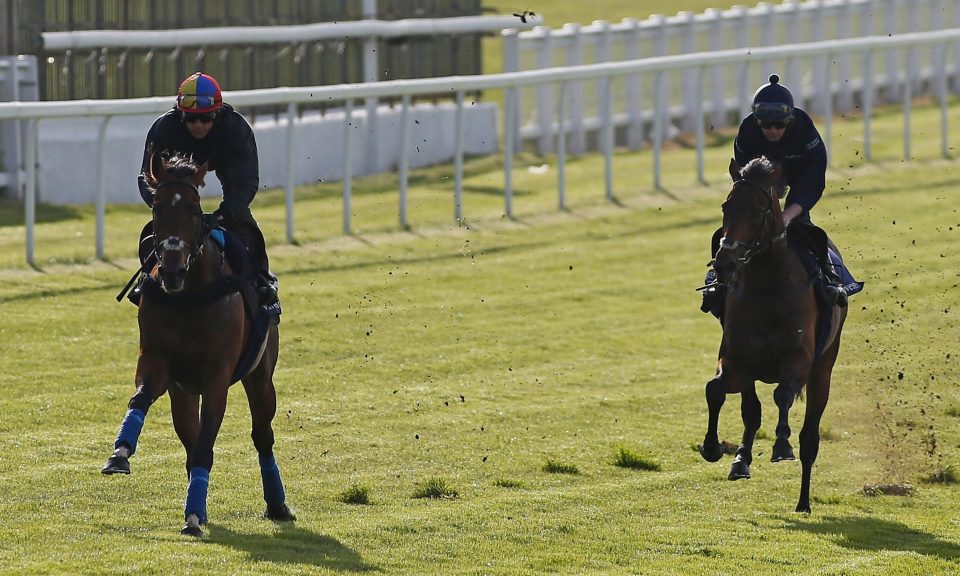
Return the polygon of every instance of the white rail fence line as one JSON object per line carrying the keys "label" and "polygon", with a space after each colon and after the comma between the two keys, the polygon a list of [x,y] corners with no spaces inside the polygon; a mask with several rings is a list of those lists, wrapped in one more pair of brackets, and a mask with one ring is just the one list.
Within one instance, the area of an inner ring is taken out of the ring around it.
{"label": "white rail fence line", "polygon": [[[282,44],[298,55],[312,43],[363,38],[362,77],[364,82],[376,82],[380,76],[380,63],[377,56],[378,40],[402,37],[448,35],[483,32],[499,32],[505,29],[527,29],[542,24],[544,20],[539,15],[520,18],[511,15],[501,16],[475,16],[394,20],[390,21],[372,19],[285,26],[243,27],[226,27],[195,29],[118,31],[114,30],[97,30],[41,33],[44,49],[47,53],[89,50],[91,59],[97,58],[102,61],[110,50],[118,51],[125,56],[127,50],[148,48],[152,50],[169,49],[175,51],[195,49],[198,58],[211,48],[220,46],[220,53],[223,58],[229,50],[245,50],[248,46],[258,44]],[[375,134],[369,141],[370,145],[363,159],[369,168],[378,165]],[[377,100],[369,97],[364,103],[368,119],[376,116],[378,104]],[[375,14],[376,6],[364,6],[364,14]],[[375,131],[377,123],[372,121],[371,125]]]}
{"label": "white rail fence line", "polygon": [[[561,65],[575,65],[729,49],[937,30],[960,26],[960,0],[810,0],[803,2],[761,3],[754,7],[736,6],[727,10],[709,9],[699,15],[684,11],[670,17],[656,15],[644,20],[626,19],[619,23],[598,21],[586,26],[568,24],[557,30],[541,25],[528,32],[503,31],[505,73]],[[713,127],[723,127],[739,120],[734,113],[742,111],[744,93],[731,97],[733,87],[739,88],[738,79],[718,65],[704,78],[697,78],[692,69],[685,70],[679,78],[670,78],[664,88],[683,98],[671,117],[683,131],[692,131],[695,83],[705,81],[708,98],[704,105]],[[827,88],[836,92],[835,113],[853,109],[857,86],[847,82],[856,66],[854,54],[842,54],[829,74],[822,65],[813,66],[819,71],[808,78],[808,71],[787,55],[778,70],[785,86],[803,88],[794,92],[799,107],[811,101],[813,114],[826,113],[818,96]],[[552,107],[558,103],[552,85],[542,85],[521,95],[518,105],[524,112],[514,131],[515,147],[522,141],[532,141],[538,153],[553,152],[556,129]],[[649,83],[644,84],[639,76],[623,77],[621,87],[613,85],[617,97],[613,122],[624,132],[619,140],[632,149],[640,148],[654,119],[643,113],[643,102],[651,102],[658,96]],[[579,83],[569,85],[565,103],[572,121],[571,153],[580,153],[587,149],[588,133],[599,131],[608,89],[601,81],[596,86]],[[891,52],[877,68],[878,98],[885,102],[897,102],[901,97],[901,82],[894,80],[903,68]],[[951,70],[952,90],[960,90],[958,71]],[[912,89],[919,89],[917,81],[929,79],[929,70],[916,77]],[[770,73],[750,68],[753,77],[764,78]],[[915,69],[916,57],[910,58]]]}
{"label": "white rail fence line", "polygon": [[[934,32],[905,34],[751,49],[737,49],[592,65],[561,67],[531,71],[467,77],[455,77],[347,85],[227,92],[226,97],[238,106],[288,104],[288,130],[296,130],[297,105],[322,100],[344,102],[349,112],[356,100],[371,97],[402,97],[404,123],[409,123],[410,96],[446,90],[455,95],[458,107],[463,107],[462,94],[469,91],[502,89],[513,96],[522,87],[558,84],[561,98],[574,82],[594,80],[608,83],[619,76],[650,75],[657,95],[651,113],[656,125],[663,123],[668,111],[668,94],[663,88],[669,71],[689,71],[699,79],[715,66],[734,65],[741,71],[737,76],[743,90],[754,84],[746,72],[750,65],[786,57],[805,58],[826,69],[812,72],[828,72],[836,56],[855,54],[862,55],[862,107],[865,160],[871,160],[871,117],[877,85],[873,60],[892,52],[905,67],[896,76],[903,83],[904,159],[910,158],[910,116],[912,92],[909,87],[916,69],[910,66],[915,56],[920,63],[927,54],[935,81],[932,89],[940,105],[941,154],[948,156],[947,77],[948,54],[960,44],[960,28]],[[169,98],[157,97],[143,99],[0,103],[0,119],[28,120],[25,154],[27,158],[27,185],[25,195],[26,261],[33,265],[37,169],[37,125],[43,118],[100,117],[104,125],[116,115],[159,113],[169,108]],[[697,180],[704,181],[704,158],[703,83],[695,83],[694,109],[696,144]],[[102,129],[98,149],[101,188],[97,204],[97,258],[103,258],[106,156],[103,152],[106,131]],[[613,198],[613,134],[612,107],[605,106],[606,116],[602,120],[605,162],[605,196]],[[558,202],[562,208],[565,196],[565,123],[562,100],[558,102]],[[513,138],[504,138],[504,214],[512,218],[512,191]],[[343,231],[350,233],[350,220],[352,148],[347,145],[344,160],[343,200],[344,204]],[[286,237],[293,242],[294,192],[292,176],[295,155],[288,152],[288,183],[286,189]],[[409,139],[403,139],[400,166],[400,224],[407,225],[406,197]],[[660,156],[663,130],[654,129],[652,184],[657,189],[661,184]],[[822,134],[829,149],[832,129],[832,95],[827,90],[817,95],[826,111]],[[460,217],[459,206],[463,182],[462,146],[455,149],[455,217]],[[503,134],[511,134],[519,118],[509,97],[503,116]],[[351,115],[345,114],[345,138],[349,139]]]}

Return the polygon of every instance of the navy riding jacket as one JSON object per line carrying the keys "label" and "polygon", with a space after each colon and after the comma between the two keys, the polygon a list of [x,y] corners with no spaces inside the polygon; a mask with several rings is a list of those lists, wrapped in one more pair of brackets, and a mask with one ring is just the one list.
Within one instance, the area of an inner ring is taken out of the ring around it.
{"label": "navy riding jacket", "polygon": [[207,163],[207,169],[215,172],[222,185],[223,193],[222,209],[234,215],[249,215],[249,205],[259,189],[259,175],[257,147],[253,131],[245,119],[228,104],[223,104],[218,111],[212,127],[206,137],[200,140],[194,139],[184,124],[180,112],[175,108],[156,119],[147,134],[141,172],[138,181],[140,193],[145,202],[152,207],[152,196],[144,176],[150,169],[150,152],[176,152],[192,156],[193,160],[199,165]]}
{"label": "navy riding jacket", "polygon": [[786,129],[780,141],[772,142],[766,139],[753,114],[748,115],[741,123],[734,145],[734,157],[739,166],[744,166],[750,161],[763,155],[781,165],[784,183],[791,188],[785,202],[785,207],[796,203],[803,208],[803,214],[797,218],[809,221],[809,212],[821,197],[825,187],[825,174],[827,166],[827,153],[826,148],[817,130],[809,116],[801,109],[795,108],[793,121]]}

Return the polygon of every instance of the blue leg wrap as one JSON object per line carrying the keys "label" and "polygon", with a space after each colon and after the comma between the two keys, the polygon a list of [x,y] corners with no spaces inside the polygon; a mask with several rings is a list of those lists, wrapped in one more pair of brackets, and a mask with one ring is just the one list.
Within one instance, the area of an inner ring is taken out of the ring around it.
{"label": "blue leg wrap", "polygon": [[191,469],[187,493],[187,497],[185,507],[185,518],[192,514],[197,514],[201,523],[207,523],[207,514],[206,505],[210,470],[199,466]]}
{"label": "blue leg wrap", "polygon": [[129,445],[130,455],[135,454],[138,439],[144,423],[145,414],[142,410],[133,408],[128,410],[118,432],[117,438],[115,442],[115,449],[119,448],[122,444]]}
{"label": "blue leg wrap", "polygon": [[285,492],[278,466],[273,455],[267,457],[259,456],[259,461],[263,487],[264,500],[268,505],[275,506],[282,505],[285,501]]}

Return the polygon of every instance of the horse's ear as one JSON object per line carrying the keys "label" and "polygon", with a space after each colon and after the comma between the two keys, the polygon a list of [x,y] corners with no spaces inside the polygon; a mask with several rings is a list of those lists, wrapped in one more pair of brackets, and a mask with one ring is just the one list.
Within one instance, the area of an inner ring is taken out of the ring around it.
{"label": "horse's ear", "polygon": [[742,179],[741,170],[741,166],[737,163],[735,159],[731,158],[729,169],[729,173],[734,183]]}
{"label": "horse's ear", "polygon": [[166,168],[162,159],[161,154],[155,151],[150,151],[150,157],[148,179],[148,183],[154,186],[164,178],[166,173]]}
{"label": "horse's ear", "polygon": [[206,162],[198,167],[194,176],[194,185],[199,188],[205,185],[204,178],[208,171],[208,166],[209,162]]}

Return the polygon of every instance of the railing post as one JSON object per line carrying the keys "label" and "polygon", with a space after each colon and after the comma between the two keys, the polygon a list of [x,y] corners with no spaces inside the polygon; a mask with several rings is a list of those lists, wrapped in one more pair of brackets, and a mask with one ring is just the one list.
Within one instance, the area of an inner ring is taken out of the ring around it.
{"label": "railing post", "polygon": [[[644,135],[643,133],[641,79],[640,75],[634,74],[626,79],[627,100],[626,105],[629,122],[627,133],[627,145],[630,150],[638,150],[642,144]],[[640,36],[641,30],[637,19],[626,19],[622,22],[628,26],[629,30],[625,46],[625,55],[627,60],[635,60],[640,58]]]}
{"label": "railing post", "polygon": [[[785,63],[785,75],[782,77],[787,85],[795,87],[793,91],[796,106],[805,108],[805,98],[803,82],[803,73],[798,71],[800,68],[796,58],[788,56]],[[791,7],[790,16],[786,19],[787,31],[787,44],[793,44],[799,42],[800,27],[802,19],[801,5],[798,0],[791,0],[787,5]]]}
{"label": "railing post", "polygon": [[875,94],[874,61],[874,52],[871,48],[864,53],[863,64],[863,68],[862,109],[864,130],[863,145],[864,161],[872,161],[872,112]]}
{"label": "railing post", "polygon": [[[597,112],[601,122],[600,130],[598,134],[599,142],[598,147],[607,159],[612,152],[613,138],[606,133],[613,130],[612,121],[612,80],[610,76],[604,76],[597,81]],[[594,21],[593,25],[600,29],[597,47],[597,63],[608,63],[611,59],[611,34],[609,21]],[[609,197],[609,185],[608,187],[608,199]]]}
{"label": "railing post", "polygon": [[38,124],[41,118],[32,118],[28,121],[26,148],[24,156],[26,167],[26,183],[24,197],[24,209],[26,236],[26,260],[29,265],[36,267],[34,255],[35,239],[37,169]]}
{"label": "railing post", "polygon": [[[903,159],[908,162],[911,158],[911,122],[912,100],[912,87],[910,81],[905,81],[902,86],[903,104]],[[906,63],[909,58],[905,58]]]}
{"label": "railing post", "polygon": [[706,184],[704,165],[705,135],[704,127],[703,98],[703,85],[704,67],[700,66],[693,69],[694,71],[694,107],[693,120],[695,125],[696,141],[697,173],[697,181],[702,184]]}
{"label": "railing post", "polygon": [[343,213],[342,217],[344,234],[351,235],[352,189],[353,147],[353,135],[354,131],[353,122],[354,100],[349,98],[345,104],[344,115],[344,158],[342,190],[343,198]]}
{"label": "railing post", "polygon": [[411,122],[411,113],[410,108],[411,102],[411,98],[409,94],[403,94],[401,107],[401,125],[400,140],[401,144],[399,171],[399,222],[401,227],[405,229],[409,227],[407,212],[408,181]]}
{"label": "railing post", "polygon": [[[896,102],[900,93],[899,88],[899,74],[897,60],[899,55],[896,49],[888,49],[886,52],[886,72],[884,78],[884,87],[883,92],[885,101],[890,102]],[[898,23],[898,7],[897,0],[884,0],[886,4],[885,17],[885,31],[889,37],[898,32],[897,21]]]}
{"label": "railing post", "polygon": [[107,178],[108,167],[107,162],[106,145],[107,141],[106,136],[111,116],[103,116],[98,131],[98,190],[95,210],[96,214],[95,250],[97,259],[105,260],[105,217]]}
{"label": "railing post", "polygon": [[[725,78],[725,66],[711,66],[710,71],[710,84],[712,125],[717,129],[727,126],[725,104],[725,96],[727,92],[727,86]],[[718,51],[724,49],[723,38],[723,25],[722,12],[717,9],[708,9],[704,12],[708,18],[708,46],[711,51]]]}
{"label": "railing post", "polygon": [[[683,111],[680,124],[683,131],[689,133],[694,127],[696,120],[691,114],[696,105],[694,101],[694,87],[696,70],[690,67],[682,72],[682,97]],[[696,41],[693,12],[683,11],[676,14],[681,23],[677,27],[682,39],[682,48],[684,53],[696,53]]]}
{"label": "railing post", "polygon": [[[570,107],[571,125],[571,133],[570,150],[572,154],[577,155],[583,154],[586,149],[586,137],[584,125],[583,96],[582,81],[573,81],[568,90]],[[571,36],[566,55],[566,63],[570,66],[581,65],[583,61],[583,40],[580,26],[576,24],[565,24],[564,29],[569,31]]]}
{"label": "railing post", "polygon": [[[552,90],[553,86],[549,83],[543,83],[537,87],[537,114],[539,127],[538,150],[541,155],[547,154],[552,150],[553,100]],[[553,54],[552,31],[549,27],[538,26],[533,31],[541,35],[537,52],[537,62],[539,70],[553,67]]]}
{"label": "railing post", "polygon": [[459,222],[463,219],[462,204],[464,161],[464,91],[459,89],[456,93],[456,107],[454,128],[455,132],[454,156],[455,176],[455,220]]}
{"label": "railing post", "polygon": [[603,100],[601,103],[604,112],[601,118],[602,126],[601,134],[603,138],[602,149],[604,156],[605,180],[605,196],[608,201],[613,201],[613,176],[612,157],[614,150],[614,134],[615,128],[613,123],[611,87],[612,81],[612,77],[608,75],[603,78],[603,89],[601,92]]}
{"label": "railing post", "polygon": [[665,132],[664,125],[665,121],[663,107],[664,107],[665,83],[666,72],[663,70],[657,70],[654,74],[654,93],[653,126],[652,134],[653,138],[653,179],[654,189],[659,190],[662,188],[661,174],[661,164],[662,146]]}
{"label": "railing post", "polygon": [[[814,99],[816,106],[814,112],[826,116],[829,107],[825,99],[832,97],[831,90],[831,80],[825,56],[815,56],[812,60],[811,65],[814,81],[814,93],[820,96]],[[815,6],[813,20],[812,36],[811,40],[815,42],[823,41],[826,36],[826,8],[824,0],[815,0]]]}
{"label": "railing post", "polygon": [[504,174],[504,213],[506,217],[512,218],[512,166],[514,151],[514,139],[506,136],[513,133],[514,128],[518,122],[517,117],[516,96],[517,88],[512,86],[505,89],[505,102],[511,102],[515,104],[507,106],[504,113],[504,135],[505,133],[503,166]]}
{"label": "railing post", "polygon": [[[839,112],[847,112],[853,108],[853,95],[851,83],[851,57],[848,53],[838,54],[838,63],[839,93],[836,107]],[[842,39],[846,39],[851,37],[852,24],[853,18],[853,8],[849,0],[845,0],[840,7],[840,13],[838,17],[838,37]]]}
{"label": "railing post", "polygon": [[568,83],[565,81],[561,81],[559,86],[557,100],[558,127],[557,136],[556,155],[558,178],[557,182],[558,188],[558,209],[565,210],[565,167],[566,145],[565,105],[566,91]]}
{"label": "railing post", "polygon": [[[365,99],[366,120],[367,120],[365,172],[369,174],[376,174],[379,163],[378,143],[379,145],[378,99],[371,97]],[[363,42],[364,55],[363,60],[363,81],[369,83],[378,81],[379,64],[377,51],[379,40],[376,36],[366,36]],[[364,20],[375,20],[377,16],[377,0],[362,0],[362,16]]]}
{"label": "railing post", "polygon": [[941,156],[944,158],[950,158],[948,131],[948,105],[947,82],[948,84],[946,65],[947,45],[935,47],[935,62],[934,73],[936,80],[936,87],[938,99],[940,106],[941,142]]}
{"label": "railing post", "polygon": [[[503,70],[505,73],[516,72],[520,71],[519,42],[518,31],[515,29],[502,30],[503,64]],[[504,111],[516,109],[519,117],[520,102],[519,101],[519,92],[515,90],[504,90]],[[519,147],[521,137],[519,123],[512,125],[509,132],[504,132],[505,144],[508,139],[511,140],[510,145]]]}
{"label": "railing post", "polygon": [[[654,117],[653,129],[655,142],[659,142],[661,146],[665,139],[669,121],[667,117],[668,111],[664,109],[664,101],[667,97],[669,86],[669,74],[661,69],[658,73],[654,88]],[[668,38],[669,30],[665,16],[658,14],[653,14],[648,19],[653,25],[654,34],[653,48],[655,56],[666,56],[668,52]],[[657,175],[657,186],[659,189],[659,175]],[[658,158],[660,151],[655,151]]]}
{"label": "railing post", "polygon": [[294,223],[294,205],[296,177],[296,159],[297,155],[296,148],[296,129],[297,103],[289,102],[287,109],[287,128],[286,155],[287,167],[285,197],[286,237],[288,243],[295,244]]}

